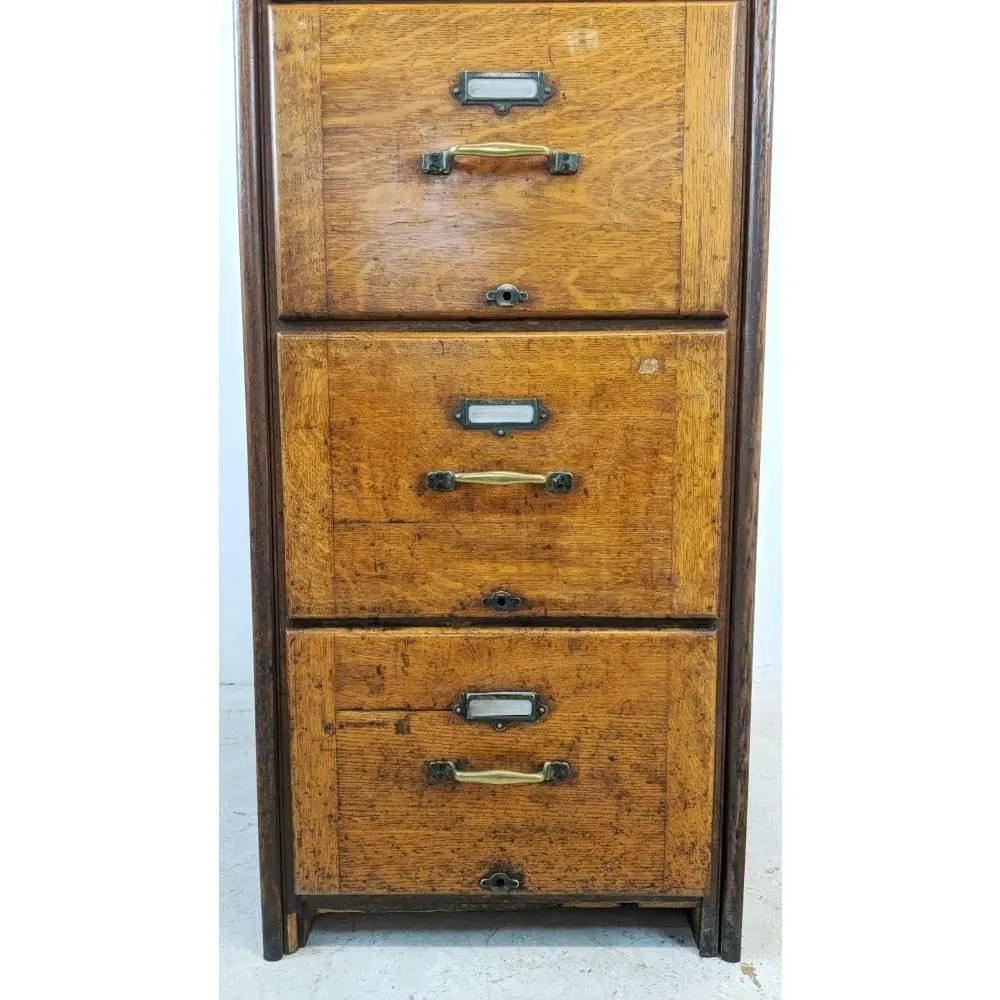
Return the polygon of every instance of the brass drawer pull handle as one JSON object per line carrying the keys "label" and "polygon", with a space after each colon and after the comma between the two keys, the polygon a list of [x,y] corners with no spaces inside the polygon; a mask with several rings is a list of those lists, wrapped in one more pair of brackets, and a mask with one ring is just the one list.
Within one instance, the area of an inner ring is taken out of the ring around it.
{"label": "brass drawer pull handle", "polygon": [[455,762],[447,760],[428,761],[426,766],[428,779],[433,782],[446,782],[451,781],[461,783],[501,785],[552,783],[568,780],[571,774],[570,764],[560,761],[548,761],[542,764],[538,770],[533,772],[520,772],[501,770],[469,771],[460,769]]}
{"label": "brass drawer pull handle", "polygon": [[435,491],[450,491],[460,484],[483,485],[542,485],[551,493],[567,493],[573,488],[574,476],[570,472],[561,471],[546,473],[525,473],[494,470],[496,471],[464,472],[434,471],[426,474],[426,483],[428,488]]}
{"label": "brass drawer pull handle", "polygon": [[450,174],[454,158],[458,156],[471,156],[493,158],[503,158],[533,156],[545,156],[547,169],[552,175],[566,175],[575,174],[579,167],[579,154],[571,152],[557,151],[546,145],[506,142],[489,142],[485,143],[461,144],[442,151],[423,153],[420,157],[420,169],[424,174],[439,175]]}

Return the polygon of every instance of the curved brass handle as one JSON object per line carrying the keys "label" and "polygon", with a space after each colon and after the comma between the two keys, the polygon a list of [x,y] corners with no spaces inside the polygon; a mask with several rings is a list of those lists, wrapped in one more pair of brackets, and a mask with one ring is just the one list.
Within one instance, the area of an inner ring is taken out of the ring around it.
{"label": "curved brass handle", "polygon": [[460,144],[438,152],[423,153],[420,157],[420,170],[426,174],[444,175],[450,173],[455,156],[471,156],[497,158],[532,156],[545,156],[547,168],[551,174],[558,175],[575,174],[579,167],[579,157],[577,153],[557,151],[546,145],[508,142],[489,142],[481,143]]}
{"label": "curved brass handle", "polygon": [[544,485],[548,491],[556,493],[567,493],[573,488],[574,477],[571,473],[563,471],[545,473],[526,473],[496,470],[492,471],[466,472],[435,471],[429,472],[425,477],[428,488],[435,491],[451,491],[459,484],[490,485]]}
{"label": "curved brass handle", "polygon": [[546,761],[534,772],[520,772],[501,770],[469,771],[461,770],[453,761],[445,760],[428,761],[426,766],[428,779],[435,782],[452,781],[460,783],[488,784],[495,785],[530,784],[565,781],[570,777],[571,771],[568,763],[561,761]]}

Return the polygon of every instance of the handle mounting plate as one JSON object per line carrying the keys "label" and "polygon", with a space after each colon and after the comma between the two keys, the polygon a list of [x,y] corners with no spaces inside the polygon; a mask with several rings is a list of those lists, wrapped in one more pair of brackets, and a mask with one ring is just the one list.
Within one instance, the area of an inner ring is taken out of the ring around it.
{"label": "handle mounting plate", "polygon": [[481,604],[494,612],[508,613],[517,610],[523,603],[522,597],[503,589],[498,589],[482,597]]}
{"label": "handle mounting plate", "polygon": [[485,293],[486,301],[501,307],[507,308],[528,300],[530,294],[509,283],[503,283]]}
{"label": "handle mounting plate", "polygon": [[481,887],[495,893],[505,893],[517,890],[521,887],[521,881],[509,872],[501,871],[495,871],[482,878],[479,883]]}

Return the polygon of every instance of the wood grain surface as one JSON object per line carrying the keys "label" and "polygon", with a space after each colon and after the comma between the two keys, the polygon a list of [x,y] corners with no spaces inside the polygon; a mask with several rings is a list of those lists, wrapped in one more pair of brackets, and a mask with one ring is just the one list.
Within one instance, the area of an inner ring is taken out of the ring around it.
{"label": "wood grain surface", "polygon": [[295,350],[282,352],[282,368],[279,386],[281,405],[281,450],[284,505],[284,546],[292,572],[286,573],[286,601],[291,613],[303,617],[327,615],[334,601],[333,560],[333,499],[330,455],[330,400],[327,344],[319,339],[297,341]]}
{"label": "wood grain surface", "polygon": [[687,6],[684,132],[681,311],[688,314],[725,312],[729,298],[729,278],[732,229],[733,161],[735,112],[734,93],[736,88],[734,51],[737,37],[737,5],[701,4]]}
{"label": "wood grain surface", "polygon": [[[738,4],[628,3],[478,4],[278,5],[271,8],[277,267],[280,313],[285,316],[466,316],[501,311],[485,302],[486,289],[511,281],[529,292],[529,300],[503,316],[724,314],[731,220],[734,13]],[[503,118],[488,107],[461,107],[449,88],[461,69],[542,69],[557,91],[544,107],[514,109]],[[491,140],[540,143],[581,154],[577,175],[550,176],[540,159],[492,160],[458,159],[450,176],[423,176],[417,167],[420,153]]]}
{"label": "wood grain surface", "polygon": [[[704,891],[709,865],[714,759],[715,635],[675,630],[505,629],[300,630],[288,634],[288,657],[297,892],[314,894],[442,892],[485,896],[478,880],[496,867],[521,874],[525,893],[636,892],[694,896]],[[451,710],[460,691],[500,689],[538,690],[550,709],[542,721],[497,732],[462,720]],[[431,759],[452,759],[472,768],[532,770],[543,760],[567,760],[575,771],[569,783],[501,787],[427,783],[423,765]]]}
{"label": "wood grain surface", "polygon": [[322,885],[328,887],[327,891],[339,891],[339,872],[336,834],[337,812],[337,745],[332,726],[336,703],[334,686],[324,679],[318,665],[334,663],[334,635],[328,631],[317,631],[306,634],[290,634],[287,639],[286,668],[289,722],[289,755],[292,777],[291,785],[296,891],[302,891],[299,886]]}
{"label": "wood grain surface", "polygon": [[[525,601],[518,613],[533,616],[713,617],[717,611],[720,479],[725,333],[636,332],[608,334],[385,334],[283,335],[279,341],[288,613],[292,618],[491,616],[480,600],[497,588],[509,589]],[[552,415],[538,431],[517,431],[502,439],[489,432],[461,430],[451,414],[462,398],[539,397]],[[556,495],[532,486],[459,486],[452,492],[432,492],[423,485],[426,472],[493,470],[530,472],[568,470],[578,477],[572,493]],[[326,355],[326,397],[323,392],[323,351]]]}
{"label": "wood grain surface", "polygon": [[327,311],[324,199],[324,164],[321,111],[322,107],[320,7],[298,7],[294,17],[277,16],[271,17],[272,87],[276,102],[273,119],[274,174],[281,197],[277,199],[274,236],[278,254],[277,281],[278,315],[304,310],[319,315]]}

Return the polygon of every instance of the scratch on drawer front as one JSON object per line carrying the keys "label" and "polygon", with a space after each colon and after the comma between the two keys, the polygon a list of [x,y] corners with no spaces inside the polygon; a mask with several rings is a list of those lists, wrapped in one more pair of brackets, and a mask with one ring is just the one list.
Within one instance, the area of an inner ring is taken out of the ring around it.
{"label": "scratch on drawer front", "polygon": [[599,49],[599,31],[595,28],[575,28],[567,30],[564,34],[567,46],[572,54],[576,54]]}

